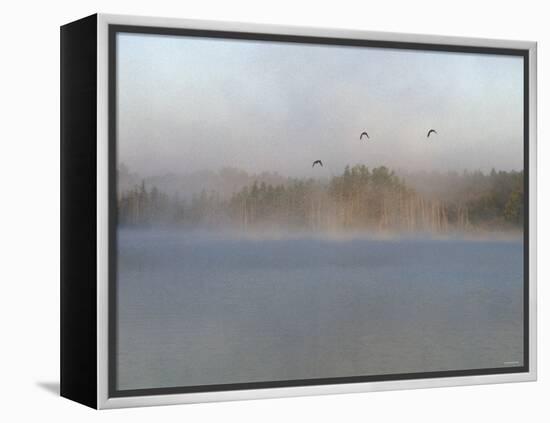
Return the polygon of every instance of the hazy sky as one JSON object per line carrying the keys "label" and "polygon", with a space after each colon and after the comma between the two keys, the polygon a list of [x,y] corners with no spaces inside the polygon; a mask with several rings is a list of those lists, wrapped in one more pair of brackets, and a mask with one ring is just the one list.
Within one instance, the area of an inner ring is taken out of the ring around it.
{"label": "hazy sky", "polygon": [[[523,63],[520,57],[353,47],[329,46],[133,34],[119,34],[117,63],[118,105],[118,158],[133,171],[145,175],[236,167],[250,172],[275,171],[285,176],[324,176],[340,173],[346,164],[363,163],[370,167],[382,165],[405,171],[426,170],[523,169]],[[311,162],[320,158],[326,167],[311,169]],[[358,136],[366,129],[372,139],[360,141]],[[426,139],[426,132],[433,127],[440,134]]]}

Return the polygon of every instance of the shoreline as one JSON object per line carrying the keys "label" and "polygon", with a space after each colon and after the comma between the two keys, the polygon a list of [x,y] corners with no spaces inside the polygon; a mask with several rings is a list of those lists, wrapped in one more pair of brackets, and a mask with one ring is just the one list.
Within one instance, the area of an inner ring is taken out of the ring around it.
{"label": "shoreline", "polygon": [[518,242],[523,241],[523,231],[517,230],[494,231],[486,230],[481,230],[465,232],[452,231],[435,233],[427,231],[418,231],[414,232],[404,231],[371,231],[359,230],[333,231],[293,230],[289,229],[279,230],[255,230],[247,231],[227,229],[205,228],[189,228],[166,225],[152,225],[150,226],[118,226],[117,233],[149,233],[170,238],[180,238],[212,240],[280,241],[291,240],[311,240],[341,242],[354,241],[436,241],[504,242]]}

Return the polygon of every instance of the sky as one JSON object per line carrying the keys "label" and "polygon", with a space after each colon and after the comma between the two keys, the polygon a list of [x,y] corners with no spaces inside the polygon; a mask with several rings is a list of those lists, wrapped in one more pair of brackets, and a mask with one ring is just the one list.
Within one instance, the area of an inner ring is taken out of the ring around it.
{"label": "sky", "polygon": [[[523,64],[522,57],[288,43],[120,33],[117,37],[117,149],[119,162],[142,176],[205,170],[217,171],[226,167],[238,168],[251,173],[273,172],[292,177],[326,176],[340,174],[346,165],[363,164],[372,167],[384,165],[398,171],[519,170],[523,169]],[[325,167],[311,167],[312,161],[321,159]],[[427,130],[435,128],[439,134],[426,138]],[[362,131],[367,131],[371,139],[359,139]]]}

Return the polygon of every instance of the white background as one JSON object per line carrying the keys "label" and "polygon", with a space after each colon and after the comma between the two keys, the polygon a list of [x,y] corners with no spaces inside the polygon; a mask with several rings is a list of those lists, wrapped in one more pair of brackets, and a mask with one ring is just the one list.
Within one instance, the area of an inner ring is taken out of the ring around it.
{"label": "white background", "polygon": [[[550,44],[550,20],[545,1],[496,1],[464,0],[451,2],[418,0],[338,1],[333,2],[286,0],[251,1],[243,0],[141,1],[85,0],[79,1],[15,1],[3,3],[1,18],[0,102],[2,106],[0,132],[1,254],[0,279],[1,379],[0,419],[4,421],[108,421],[155,422],[183,419],[187,421],[361,421],[483,422],[550,421],[550,367],[546,359],[549,353],[548,336],[544,336],[550,317],[546,303],[548,299],[548,229],[549,197],[544,195],[550,181],[547,146],[549,98],[547,92],[550,55],[546,49]],[[539,381],[534,383],[432,389],[375,393],[118,410],[97,412],[57,396],[59,375],[59,25],[96,12],[255,22],[401,32],[532,40],[539,42],[539,110],[539,224]]]}

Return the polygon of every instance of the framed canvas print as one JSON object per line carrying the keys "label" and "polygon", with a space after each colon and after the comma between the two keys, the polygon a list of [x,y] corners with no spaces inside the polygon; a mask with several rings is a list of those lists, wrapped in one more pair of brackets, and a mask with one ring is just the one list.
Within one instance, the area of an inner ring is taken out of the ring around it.
{"label": "framed canvas print", "polygon": [[490,383],[529,381],[536,379],[536,43],[108,15],[97,14],[61,27],[61,395],[95,408],[103,408]]}

